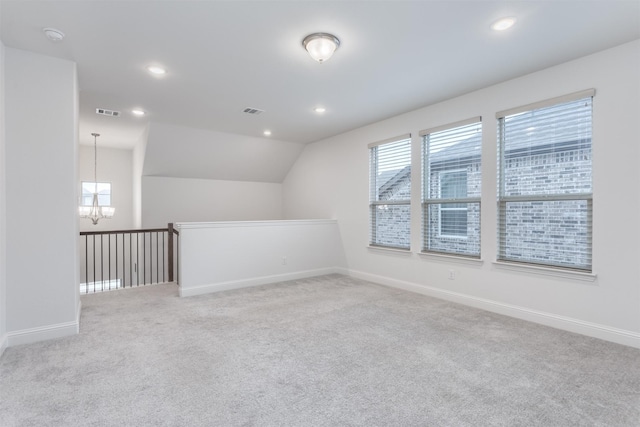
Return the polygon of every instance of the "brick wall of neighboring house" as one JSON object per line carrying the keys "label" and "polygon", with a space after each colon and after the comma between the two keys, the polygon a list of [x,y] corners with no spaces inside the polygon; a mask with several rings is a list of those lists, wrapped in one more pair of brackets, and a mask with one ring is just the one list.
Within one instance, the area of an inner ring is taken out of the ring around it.
{"label": "brick wall of neighboring house", "polygon": [[[374,217],[372,222],[373,232],[375,232],[375,238],[374,243],[382,245],[405,248],[410,247],[410,204],[404,205],[380,205],[372,207]],[[410,200],[411,196],[410,173],[410,168],[405,171],[398,173],[403,175],[389,190],[382,193],[384,200]]]}
{"label": "brick wall of neighboring house", "polygon": [[[516,248],[506,254],[510,259],[537,260],[549,263],[548,247],[558,249],[563,253],[561,263],[588,265],[587,255],[575,249],[583,246],[589,237],[586,230],[587,206],[586,201],[535,202],[509,203],[506,209],[507,218],[506,231],[509,246]],[[507,155],[505,163],[505,188],[507,194],[512,195],[515,186],[539,193],[551,182],[562,182],[561,189],[573,192],[591,192],[591,178],[590,174],[591,154],[590,148],[546,152],[526,160],[521,157]],[[423,218],[423,226],[426,230],[426,246],[429,250],[472,254],[477,253],[480,243],[480,203],[467,204],[467,237],[448,237],[440,235],[440,205],[431,205],[429,218]],[[410,205],[387,205],[374,207],[377,243],[392,246],[409,247]],[[467,197],[479,197],[481,193],[481,174],[479,160],[467,165]],[[389,200],[410,199],[410,177],[396,181],[385,197]],[[432,168],[430,184],[436,193],[440,185],[438,168]],[[532,168],[536,169],[535,177],[530,176]],[[549,206],[555,206],[556,210],[549,211]]]}
{"label": "brick wall of neighboring house", "polygon": [[[533,260],[548,263],[555,263],[577,265],[590,265],[588,255],[579,249],[588,247],[588,211],[587,202],[582,199],[572,201],[549,201],[508,203],[505,212],[507,217],[506,230],[507,248],[513,248],[504,254],[510,259]],[[557,152],[551,152],[532,157],[526,161],[520,158],[506,158],[505,163],[505,193],[509,195],[517,195],[514,189],[518,186],[539,195],[549,182],[561,183],[560,192],[591,193],[591,149],[575,149]],[[562,254],[551,259],[548,252],[549,247]],[[529,176],[532,168],[536,169],[535,177]]]}

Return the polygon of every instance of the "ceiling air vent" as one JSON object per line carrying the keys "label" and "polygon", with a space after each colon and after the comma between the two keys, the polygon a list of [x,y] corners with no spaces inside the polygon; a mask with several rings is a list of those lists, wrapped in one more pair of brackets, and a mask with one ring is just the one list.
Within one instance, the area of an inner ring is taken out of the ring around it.
{"label": "ceiling air vent", "polygon": [[96,112],[97,114],[109,116],[116,117],[120,116],[120,113],[121,112],[112,110],[100,108],[96,108]]}
{"label": "ceiling air vent", "polygon": [[265,111],[255,108],[248,107],[244,109],[243,112],[248,114],[257,115],[262,113]]}

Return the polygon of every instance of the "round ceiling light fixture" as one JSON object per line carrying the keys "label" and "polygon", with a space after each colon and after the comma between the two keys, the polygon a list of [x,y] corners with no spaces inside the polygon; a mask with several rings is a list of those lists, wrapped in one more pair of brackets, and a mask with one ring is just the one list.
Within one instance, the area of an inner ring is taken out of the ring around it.
{"label": "round ceiling light fixture", "polygon": [[136,116],[144,116],[146,114],[144,110],[138,109],[134,109],[130,112]]}
{"label": "round ceiling light fixture", "polygon": [[334,35],[327,33],[314,33],[307,36],[303,39],[302,44],[312,58],[320,63],[324,62],[330,58],[340,45],[340,40]]}
{"label": "round ceiling light fixture", "polygon": [[266,136],[271,136],[272,132],[269,130],[264,130],[263,135]]}
{"label": "round ceiling light fixture", "polygon": [[44,28],[43,31],[45,35],[50,41],[57,42],[61,41],[64,39],[65,35],[63,32],[57,29],[53,28]]}
{"label": "round ceiling light fixture", "polygon": [[325,112],[327,108],[319,106],[315,108],[314,107],[314,112],[321,114]]}

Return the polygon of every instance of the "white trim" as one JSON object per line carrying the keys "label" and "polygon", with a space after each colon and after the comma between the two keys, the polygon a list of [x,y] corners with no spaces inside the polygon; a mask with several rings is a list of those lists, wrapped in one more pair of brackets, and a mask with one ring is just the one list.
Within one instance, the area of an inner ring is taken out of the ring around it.
{"label": "white trim", "polygon": [[401,289],[450,301],[500,314],[587,336],[597,338],[640,349],[640,333],[616,328],[572,318],[513,305],[436,288],[426,285],[418,284],[354,270],[349,270],[350,276],[387,286]]}
{"label": "white trim", "polygon": [[405,249],[392,247],[388,247],[375,245],[369,245],[367,248],[372,251],[377,252],[382,252],[398,254],[406,255],[411,256],[412,254],[411,250],[409,248]]}
{"label": "white trim", "polygon": [[8,346],[8,338],[7,334],[4,334],[0,339],[0,358]]}
{"label": "white trim", "polygon": [[419,136],[422,137],[426,136],[432,133],[439,132],[439,131],[452,129],[464,126],[482,122],[482,116],[477,116],[464,120],[462,120],[448,124],[438,126],[423,130],[419,131]]}
{"label": "white trim", "polygon": [[312,220],[280,220],[258,221],[230,221],[208,222],[184,222],[175,224],[173,228],[182,229],[220,228],[241,227],[282,226],[297,226],[320,225],[337,224],[337,220],[331,219],[314,219]]}
{"label": "white trim", "polygon": [[312,270],[308,270],[282,274],[257,277],[246,279],[215,283],[186,288],[180,287],[179,292],[180,297],[186,297],[242,288],[258,286],[285,281],[294,280],[324,275],[331,274],[341,274],[348,275],[348,271],[344,268],[340,267],[330,267]]}
{"label": "white trim", "polygon": [[389,143],[399,142],[412,139],[411,138],[411,134],[407,134],[401,135],[400,136],[392,138],[385,139],[380,141],[368,144],[368,148],[370,149],[375,147]]}
{"label": "white trim", "polygon": [[592,99],[595,95],[595,89],[588,89],[585,90],[544,100],[513,108],[497,112],[496,113],[496,119],[500,119],[510,115],[529,111],[551,106],[558,104],[581,100],[582,99],[591,97]]}
{"label": "white trim", "polygon": [[475,258],[462,255],[451,254],[431,252],[419,252],[419,256],[436,261],[441,261],[453,263],[457,263],[473,265],[478,266],[483,264],[485,262],[480,258]]}
{"label": "white trim", "polygon": [[78,319],[74,321],[39,327],[15,331],[7,333],[8,343],[9,347],[26,344],[69,336],[75,335],[79,333],[79,324]]}
{"label": "white trim", "polygon": [[588,282],[595,282],[597,279],[597,274],[593,273],[584,272],[552,268],[552,267],[537,266],[531,265],[497,261],[493,261],[494,266],[499,269],[519,272],[558,278]]}

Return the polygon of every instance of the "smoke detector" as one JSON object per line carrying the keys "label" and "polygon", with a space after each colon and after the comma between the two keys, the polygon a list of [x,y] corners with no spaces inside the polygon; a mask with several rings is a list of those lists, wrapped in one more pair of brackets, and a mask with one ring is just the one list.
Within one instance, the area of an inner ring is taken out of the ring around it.
{"label": "smoke detector", "polygon": [[45,35],[49,40],[54,42],[58,42],[64,39],[65,35],[63,32],[57,29],[53,28],[44,28],[43,31]]}
{"label": "smoke detector", "polygon": [[96,112],[97,114],[109,116],[116,117],[120,116],[120,113],[121,112],[112,110],[100,108],[96,108]]}

